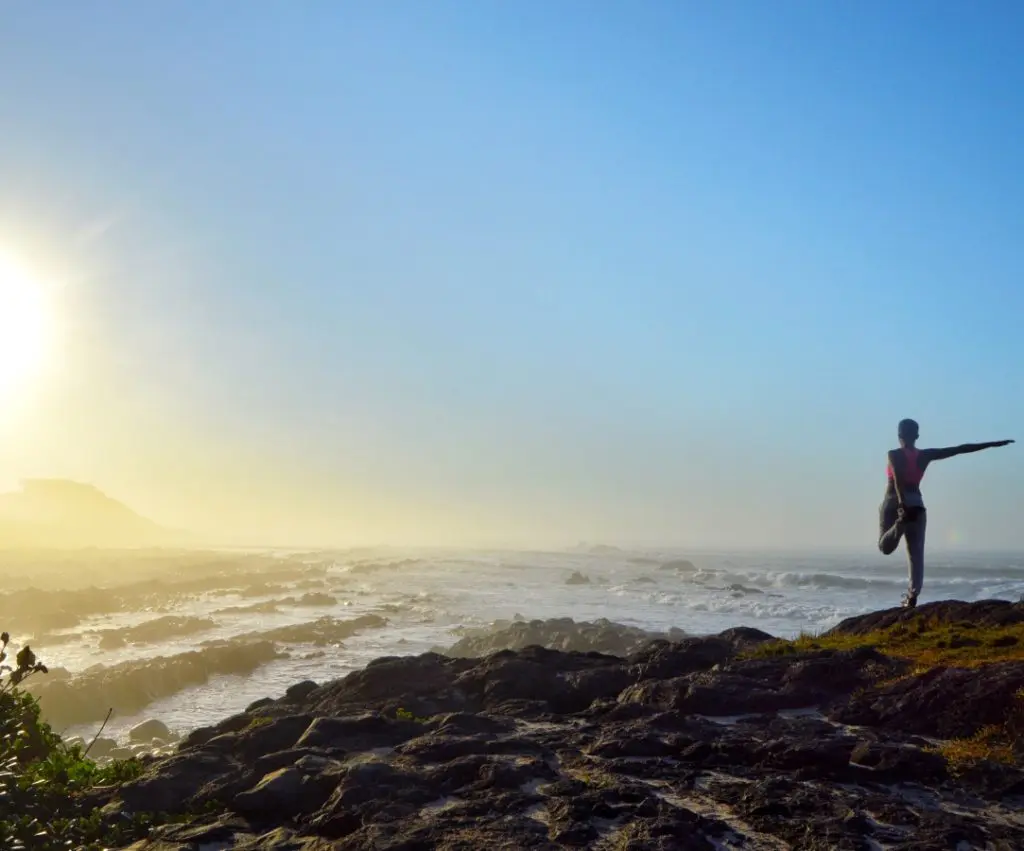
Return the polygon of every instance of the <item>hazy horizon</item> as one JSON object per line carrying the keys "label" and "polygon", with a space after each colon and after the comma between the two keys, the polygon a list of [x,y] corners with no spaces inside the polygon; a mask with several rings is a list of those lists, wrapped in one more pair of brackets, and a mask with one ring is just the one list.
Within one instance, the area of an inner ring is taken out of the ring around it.
{"label": "hazy horizon", "polygon": [[[246,11],[182,2],[171,16],[157,6],[60,2],[6,7],[0,18],[0,122],[0,492],[32,477],[86,481],[154,522],[223,541],[305,545],[568,546],[579,543],[703,549],[874,549],[886,456],[901,417],[918,418],[924,446],[1022,437],[1024,268],[1016,225],[1024,219],[1024,7],[999,1],[978,6],[866,3],[805,4],[545,3],[250,4]],[[1024,551],[1024,446],[939,462],[924,479],[930,549]]]}

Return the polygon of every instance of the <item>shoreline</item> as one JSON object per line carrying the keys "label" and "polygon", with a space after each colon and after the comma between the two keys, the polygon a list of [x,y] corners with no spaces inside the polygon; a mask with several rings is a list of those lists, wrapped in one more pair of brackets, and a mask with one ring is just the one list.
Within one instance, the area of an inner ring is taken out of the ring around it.
{"label": "shoreline", "polygon": [[111,791],[101,806],[106,818],[123,818],[155,804],[171,815],[207,806],[209,813],[188,816],[188,826],[167,825],[131,846],[136,851],[207,847],[376,849],[501,847],[510,848],[835,848],[1018,847],[1024,839],[1024,769],[1007,740],[978,741],[979,731],[995,729],[999,716],[1024,708],[1024,603],[939,601],[913,610],[888,609],[851,619],[822,635],[785,642],[752,628],[737,627],[714,636],[655,639],[622,656],[528,646],[472,658],[425,654],[382,658],[338,681],[297,683],[281,695],[186,735],[172,756],[146,761],[143,776]]}

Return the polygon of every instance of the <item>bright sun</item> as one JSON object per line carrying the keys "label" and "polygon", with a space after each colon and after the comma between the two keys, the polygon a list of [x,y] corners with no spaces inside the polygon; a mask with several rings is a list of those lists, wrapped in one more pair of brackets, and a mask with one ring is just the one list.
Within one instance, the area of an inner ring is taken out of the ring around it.
{"label": "bright sun", "polygon": [[49,343],[50,319],[45,291],[42,286],[24,267],[8,256],[0,254],[0,403],[8,400],[36,377],[45,360]]}

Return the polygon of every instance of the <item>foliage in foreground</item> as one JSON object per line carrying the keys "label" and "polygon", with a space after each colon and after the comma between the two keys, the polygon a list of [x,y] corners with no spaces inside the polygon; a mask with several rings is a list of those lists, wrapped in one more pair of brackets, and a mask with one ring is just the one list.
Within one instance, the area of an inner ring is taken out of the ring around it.
{"label": "foliage in foreground", "polygon": [[[17,654],[14,666],[2,665],[0,684],[0,848],[12,850],[51,851],[58,849],[93,849],[129,843],[146,835],[153,819],[147,816],[139,816],[112,826],[103,822],[100,811],[85,802],[84,795],[94,787],[115,785],[137,777],[143,768],[136,759],[117,761],[101,766],[88,758],[81,746],[66,744],[41,717],[37,700],[19,687],[28,676],[47,673],[47,667],[38,661],[27,645]],[[0,664],[6,660],[9,636],[5,631],[0,637]]]}

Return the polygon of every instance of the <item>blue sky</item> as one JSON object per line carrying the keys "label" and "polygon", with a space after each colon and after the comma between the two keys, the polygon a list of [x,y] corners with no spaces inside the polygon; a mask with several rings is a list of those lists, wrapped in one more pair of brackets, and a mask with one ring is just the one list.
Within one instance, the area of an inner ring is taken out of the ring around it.
{"label": "blue sky", "polygon": [[[61,366],[8,433],[5,462],[11,474],[84,477],[169,522],[244,535],[407,542],[612,542],[761,546],[872,546],[885,457],[900,417],[917,416],[927,445],[1020,436],[1024,347],[1019,227],[1024,217],[1024,8],[1015,3],[749,2],[406,2],[198,4],[53,3],[0,6],[0,243],[60,280]],[[1016,509],[1024,499],[1022,450],[1014,447],[947,462],[927,479],[934,545],[1024,547]]]}

